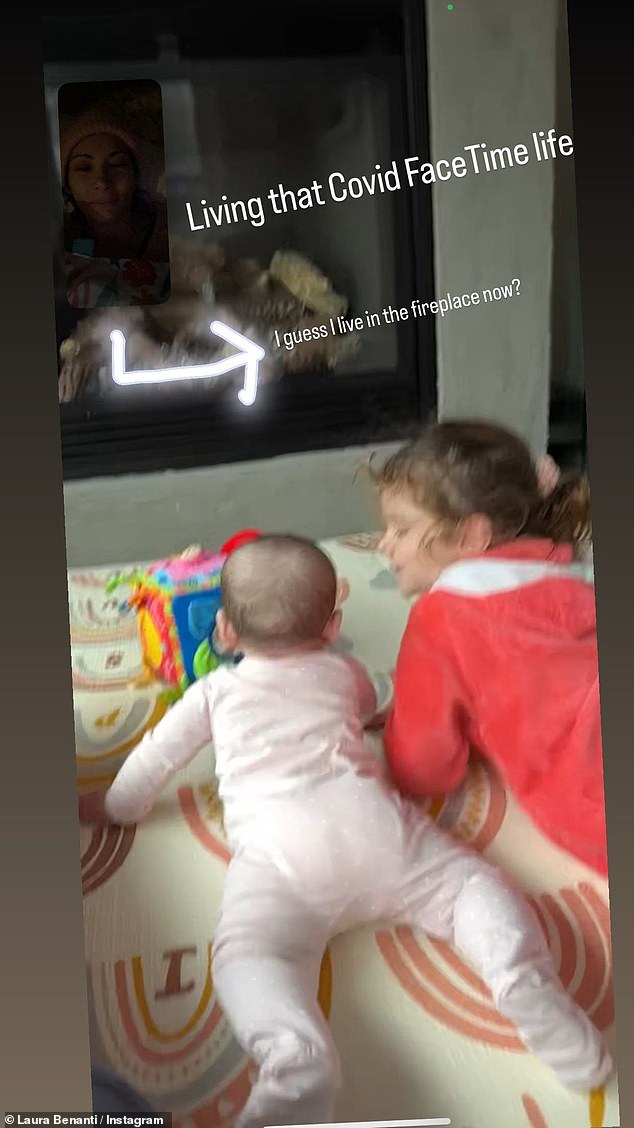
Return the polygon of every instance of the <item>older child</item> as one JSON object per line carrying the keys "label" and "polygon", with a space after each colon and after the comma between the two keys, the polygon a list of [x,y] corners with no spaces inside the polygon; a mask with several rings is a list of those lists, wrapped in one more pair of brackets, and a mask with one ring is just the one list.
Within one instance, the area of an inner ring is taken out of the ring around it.
{"label": "older child", "polygon": [[454,790],[465,776],[471,748],[492,761],[526,813],[547,837],[605,877],[607,867],[595,599],[591,569],[575,559],[576,551],[590,534],[589,491],[586,479],[580,475],[553,477],[545,490],[535,462],[522,440],[499,425],[448,420],[431,426],[388,460],[375,474],[386,529],[380,548],[388,556],[404,596],[416,596],[397,660],[393,708],[386,727],[386,752],[396,783],[410,796],[436,795]]}
{"label": "older child", "polygon": [[569,1088],[584,1090],[600,1086],[612,1072],[611,1058],[598,1031],[560,985],[542,933],[531,909],[481,857],[445,834],[382,780],[382,766],[363,740],[363,721],[372,719],[378,705],[372,683],[359,664],[328,650],[339,632],[337,578],[331,562],[313,543],[293,537],[262,537],[237,549],[226,561],[222,577],[223,611],[217,624],[224,645],[245,655],[239,665],[218,670],[194,685],[128,758],[105,798],[105,813],[115,822],[132,823],[147,813],[166,782],[212,739],[226,830],[232,854],[214,946],[215,993],[242,1048],[259,1066],[259,1074],[238,1123],[239,1127],[332,1122],[339,1069],[337,1052],[317,1001],[318,975],[324,950],[334,935],[366,922],[400,921],[456,944],[490,987],[498,1009],[514,1023],[525,1042]]}

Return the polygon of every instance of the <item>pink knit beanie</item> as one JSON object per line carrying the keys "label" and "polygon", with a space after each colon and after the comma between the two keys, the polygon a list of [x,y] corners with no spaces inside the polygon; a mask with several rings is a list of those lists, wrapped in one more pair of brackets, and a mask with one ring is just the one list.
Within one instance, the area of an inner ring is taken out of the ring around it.
{"label": "pink knit beanie", "polygon": [[60,148],[62,182],[65,186],[67,181],[68,165],[74,149],[83,139],[96,134],[108,134],[118,137],[132,154],[134,158],[138,161],[138,145],[133,135],[122,125],[117,120],[98,110],[93,110],[72,121],[62,134]]}

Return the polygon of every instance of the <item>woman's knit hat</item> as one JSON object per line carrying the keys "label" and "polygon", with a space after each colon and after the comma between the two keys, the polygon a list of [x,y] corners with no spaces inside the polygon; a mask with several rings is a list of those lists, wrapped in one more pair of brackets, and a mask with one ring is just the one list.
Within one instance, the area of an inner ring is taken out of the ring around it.
{"label": "woman's knit hat", "polygon": [[132,133],[114,117],[109,115],[105,111],[92,110],[71,121],[67,128],[62,131],[60,142],[60,156],[62,184],[66,187],[69,162],[74,149],[83,139],[96,134],[110,134],[119,138],[130,152],[136,161],[138,160],[138,144]]}

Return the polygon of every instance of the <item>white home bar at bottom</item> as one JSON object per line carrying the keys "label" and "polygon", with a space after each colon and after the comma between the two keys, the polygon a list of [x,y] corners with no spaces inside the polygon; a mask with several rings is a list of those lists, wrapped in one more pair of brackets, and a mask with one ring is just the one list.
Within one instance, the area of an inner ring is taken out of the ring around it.
{"label": "white home bar at bottom", "polygon": [[[451,1125],[451,1120],[447,1118],[433,1118],[429,1119],[359,1122],[336,1122],[326,1125],[307,1125],[295,1126],[295,1128],[426,1128],[426,1126],[444,1126]],[[275,1126],[271,1125],[266,1128],[283,1128],[283,1126]]]}

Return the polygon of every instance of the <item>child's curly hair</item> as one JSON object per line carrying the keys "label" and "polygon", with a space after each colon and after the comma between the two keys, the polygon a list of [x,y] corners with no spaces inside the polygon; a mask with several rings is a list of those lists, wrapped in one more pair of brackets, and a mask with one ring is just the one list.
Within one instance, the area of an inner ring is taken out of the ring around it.
{"label": "child's curly hair", "polygon": [[458,419],[432,423],[377,468],[370,464],[370,474],[379,491],[407,489],[415,502],[448,525],[455,524],[473,514],[483,514],[490,520],[496,541],[502,542],[522,536],[542,537],[577,547],[590,540],[592,534],[589,481],[585,475],[577,472],[561,474],[549,492],[543,491],[536,462],[528,447],[518,435],[500,425],[484,421]]}

